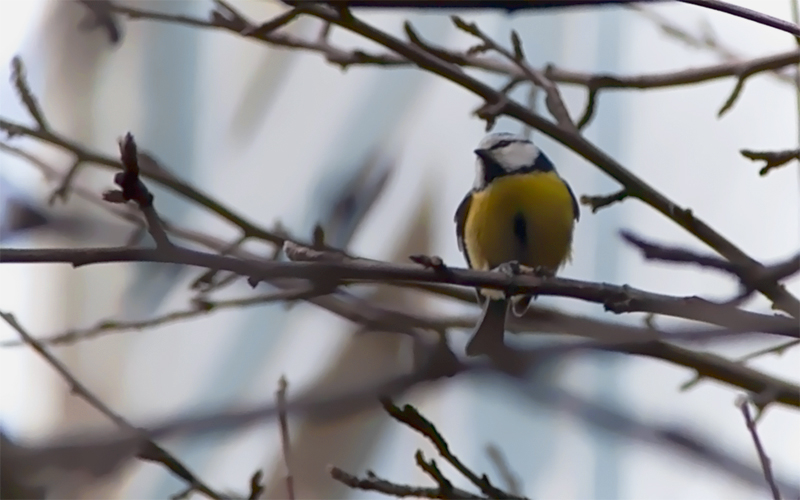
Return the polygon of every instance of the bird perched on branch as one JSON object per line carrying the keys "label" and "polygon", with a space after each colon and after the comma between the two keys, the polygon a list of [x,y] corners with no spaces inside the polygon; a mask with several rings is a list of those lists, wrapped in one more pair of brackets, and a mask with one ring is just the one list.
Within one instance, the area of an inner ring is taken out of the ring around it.
{"label": "bird perched on branch", "polygon": [[[470,268],[482,270],[498,269],[515,275],[524,266],[540,273],[553,274],[570,259],[574,224],[579,218],[578,204],[570,187],[556,172],[553,164],[531,141],[523,137],[507,133],[496,133],[485,136],[476,150],[476,176],[473,188],[458,206],[455,216],[458,244]],[[502,348],[509,299],[502,290],[478,289],[478,300],[483,303],[483,313],[466,348],[467,355],[491,354]],[[520,317],[528,306],[530,296],[513,296],[514,313]]]}

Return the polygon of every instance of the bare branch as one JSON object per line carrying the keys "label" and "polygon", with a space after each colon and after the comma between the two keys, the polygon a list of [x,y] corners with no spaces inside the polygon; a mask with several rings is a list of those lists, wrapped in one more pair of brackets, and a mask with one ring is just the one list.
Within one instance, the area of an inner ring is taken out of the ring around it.
{"label": "bare branch", "polygon": [[598,96],[600,88],[596,86],[588,86],[587,99],[584,111],[576,126],[579,130],[583,130],[591,121],[595,114]]}
{"label": "bare branch", "polygon": [[288,419],[286,409],[286,396],[288,384],[284,374],[279,378],[278,389],[276,392],[276,406],[278,410],[278,417],[283,455],[286,471],[286,477],[285,477],[287,492],[287,498],[290,500],[295,500],[294,477],[292,471],[291,448],[290,435],[288,425]]}
{"label": "bare branch", "polygon": [[525,60],[520,39],[516,33],[512,31],[512,42],[515,48],[513,54],[493,40],[479,29],[476,23],[468,23],[457,16],[452,16],[454,24],[459,28],[481,39],[486,47],[499,53],[515,63],[532,83],[542,88],[546,94],[545,102],[549,111],[560,127],[577,133],[577,130],[571,119],[558,89],[543,73],[530,67]]}
{"label": "bare branch", "polygon": [[[358,489],[366,491],[375,491],[387,495],[401,498],[406,497],[419,497],[435,499],[447,498],[440,488],[420,487],[397,484],[378,477],[371,471],[367,471],[367,478],[360,478],[350,474],[335,466],[331,466],[328,471],[333,479],[354,489]],[[452,493],[454,498],[470,500],[478,500],[486,498],[457,488],[453,488]]]}
{"label": "bare branch", "polygon": [[740,153],[747,158],[754,161],[763,160],[767,163],[759,170],[759,175],[764,176],[771,170],[785,165],[794,160],[800,161],[800,149],[794,149],[796,150],[772,151],[766,151],[760,152],[749,150],[741,150]]}
{"label": "bare branch", "polygon": [[510,493],[516,495],[521,495],[522,490],[520,478],[512,471],[510,466],[500,448],[493,444],[486,445],[486,451],[487,455],[494,465],[500,475],[503,479]]}
{"label": "bare branch", "polygon": [[586,205],[591,207],[593,213],[595,213],[599,210],[610,205],[623,201],[630,196],[626,189],[622,189],[614,193],[607,195],[592,196],[586,195],[581,195],[580,200],[581,204]]}
{"label": "bare branch", "polygon": [[25,68],[21,58],[16,55],[12,60],[11,67],[12,65],[11,81],[17,91],[22,102],[31,116],[35,121],[41,131],[49,130],[49,126],[47,123],[36,99],[33,95],[27,81]]}
{"label": "bare branch", "polygon": [[[108,335],[124,333],[130,331],[139,331],[207,315],[213,312],[234,308],[248,307],[254,305],[264,305],[280,301],[292,301],[310,298],[309,294],[314,290],[312,286],[307,285],[294,288],[242,298],[216,301],[206,300],[195,300],[193,306],[187,309],[172,312],[149,319],[132,321],[119,321],[111,319],[103,320],[91,328],[70,330],[59,334],[37,339],[41,344],[53,346],[67,345]],[[8,340],[0,343],[0,347],[15,347],[25,345],[23,341]]]}
{"label": "bare branch", "polygon": [[763,470],[765,479],[771,491],[774,500],[781,500],[780,492],[773,476],[770,460],[765,451],[758,435],[756,423],[751,416],[747,400],[743,398],[739,404],[740,409],[744,417],[747,428],[751,435]]}
{"label": "bare branch", "polygon": [[433,480],[438,486],[439,494],[442,498],[456,500],[458,499],[451,481],[443,474],[433,459],[427,460],[421,450],[417,450],[415,454],[415,461],[419,468],[433,479]]}
{"label": "bare branch", "polygon": [[800,36],[800,27],[794,24],[757,11],[719,0],[680,0],[681,2],[691,4],[726,13],[786,32],[796,36]]}
{"label": "bare branch", "polygon": [[48,199],[48,204],[53,205],[58,198],[65,203],[68,201],[69,191],[73,181],[78,171],[83,164],[83,160],[80,158],[76,158],[66,173],[57,187],[51,194]]}
{"label": "bare branch", "polygon": [[627,242],[641,250],[645,259],[681,263],[689,263],[696,264],[703,267],[716,269],[737,276],[742,272],[737,267],[727,260],[711,255],[701,255],[697,253],[686,249],[675,247],[670,247],[645,241],[627,230],[620,231],[620,236]]}
{"label": "bare branch", "polygon": [[517,495],[513,495],[495,487],[485,474],[479,476],[465,465],[450,451],[449,446],[433,424],[419,413],[413,406],[406,404],[402,409],[394,405],[390,399],[385,398],[380,401],[384,408],[391,417],[420,433],[429,440],[436,448],[440,455],[486,495],[491,498],[510,499],[519,500],[525,498]]}
{"label": "bare branch", "polygon": [[265,35],[288,24],[298,16],[299,12],[297,9],[292,9],[277,16],[271,20],[261,24],[257,27],[247,29],[241,32],[241,35],[247,37],[249,36],[256,37]]}
{"label": "bare branch", "polygon": [[[741,357],[736,360],[737,363],[742,363],[763,356],[771,354],[781,355],[789,349],[800,344],[800,340],[794,340],[755,351]],[[692,388],[705,378],[699,374],[681,385],[679,389],[682,391],[686,391]]]}
{"label": "bare branch", "polygon": [[134,201],[142,212],[147,223],[147,228],[160,250],[165,251],[171,251],[174,247],[169,238],[160,219],[153,206],[154,197],[140,179],[140,172],[138,160],[137,146],[132,135],[128,133],[119,143],[123,172],[116,175],[114,180],[117,185],[121,187],[121,191],[107,191],[103,196],[105,200],[114,203],[123,203],[129,201]]}
{"label": "bare branch", "polygon": [[779,282],[794,274],[800,272],[800,253],[778,264],[762,268],[757,275],[750,274],[752,270],[740,268],[728,261],[712,255],[702,255],[686,249],[666,246],[645,241],[627,231],[622,231],[621,235],[624,240],[640,249],[646,259],[671,262],[696,264],[703,267],[716,269],[736,276],[745,287],[744,293],[737,297],[736,302],[740,302],[749,295],[758,283],[764,281]]}
{"label": "bare branch", "polygon": [[251,476],[250,483],[250,492],[248,496],[248,500],[258,500],[261,496],[264,490],[264,487],[262,482],[263,478],[263,472],[260,468]]}
{"label": "bare branch", "polygon": [[[75,378],[67,368],[39,342],[26,332],[11,314],[0,311],[0,317],[19,334],[21,338],[57,372],[68,385],[71,393],[81,398],[112,421],[123,431],[137,435],[141,434],[141,429],[136,428],[112,410]],[[223,497],[203,483],[172,455],[152,441],[145,439],[141,444],[137,455],[140,459],[157,462],[163,465],[175,475],[185,481],[193,490],[198,491],[210,498],[218,500]]]}
{"label": "bare branch", "polygon": [[[282,245],[286,239],[258,226],[237,213],[232,209],[223,205],[199,190],[180,180],[175,176],[160,169],[141,169],[140,175],[153,180],[218,215],[232,224],[240,228],[245,235],[270,242],[275,244]],[[12,136],[22,136],[31,137],[71,152],[77,157],[83,158],[85,162],[116,170],[123,170],[123,166],[119,160],[88,149],[78,143],[52,132],[35,130],[20,124],[0,118],[0,130],[5,130]]]}

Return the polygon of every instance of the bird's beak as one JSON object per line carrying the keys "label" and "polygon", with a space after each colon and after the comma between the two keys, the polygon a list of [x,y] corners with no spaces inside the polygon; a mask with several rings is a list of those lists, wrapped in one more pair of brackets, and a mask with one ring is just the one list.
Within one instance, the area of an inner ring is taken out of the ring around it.
{"label": "bird's beak", "polygon": [[485,149],[477,149],[473,152],[480,158],[486,160],[490,159],[490,154],[489,150]]}

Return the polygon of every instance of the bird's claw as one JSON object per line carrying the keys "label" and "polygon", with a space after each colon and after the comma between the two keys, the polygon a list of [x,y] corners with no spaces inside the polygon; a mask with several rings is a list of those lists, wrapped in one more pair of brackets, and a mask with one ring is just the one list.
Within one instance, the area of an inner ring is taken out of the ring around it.
{"label": "bird's claw", "polygon": [[551,269],[547,267],[543,266],[537,266],[531,269],[531,273],[537,276],[546,278],[555,276],[555,272]]}
{"label": "bird's claw", "polygon": [[516,276],[521,274],[523,266],[517,261],[510,261],[501,264],[494,269],[499,272],[500,272],[512,277]]}

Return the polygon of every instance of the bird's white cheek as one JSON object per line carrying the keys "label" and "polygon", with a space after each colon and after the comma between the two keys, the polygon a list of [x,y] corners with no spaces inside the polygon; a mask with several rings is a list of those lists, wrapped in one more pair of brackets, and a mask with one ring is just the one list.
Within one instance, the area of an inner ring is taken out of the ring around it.
{"label": "bird's white cheek", "polygon": [[533,164],[539,153],[538,148],[531,144],[525,144],[523,145],[514,145],[507,147],[496,153],[498,161],[505,169],[510,170]]}
{"label": "bird's white cheek", "polygon": [[514,150],[503,151],[499,158],[499,162],[505,169],[509,169],[509,167],[515,167],[520,166],[525,164],[526,157],[527,155],[523,154],[524,152],[517,149],[512,149]]}
{"label": "bird's white cheek", "polygon": [[476,190],[483,188],[484,178],[484,169],[482,164],[480,160],[477,160],[475,167],[475,177],[473,186]]}

